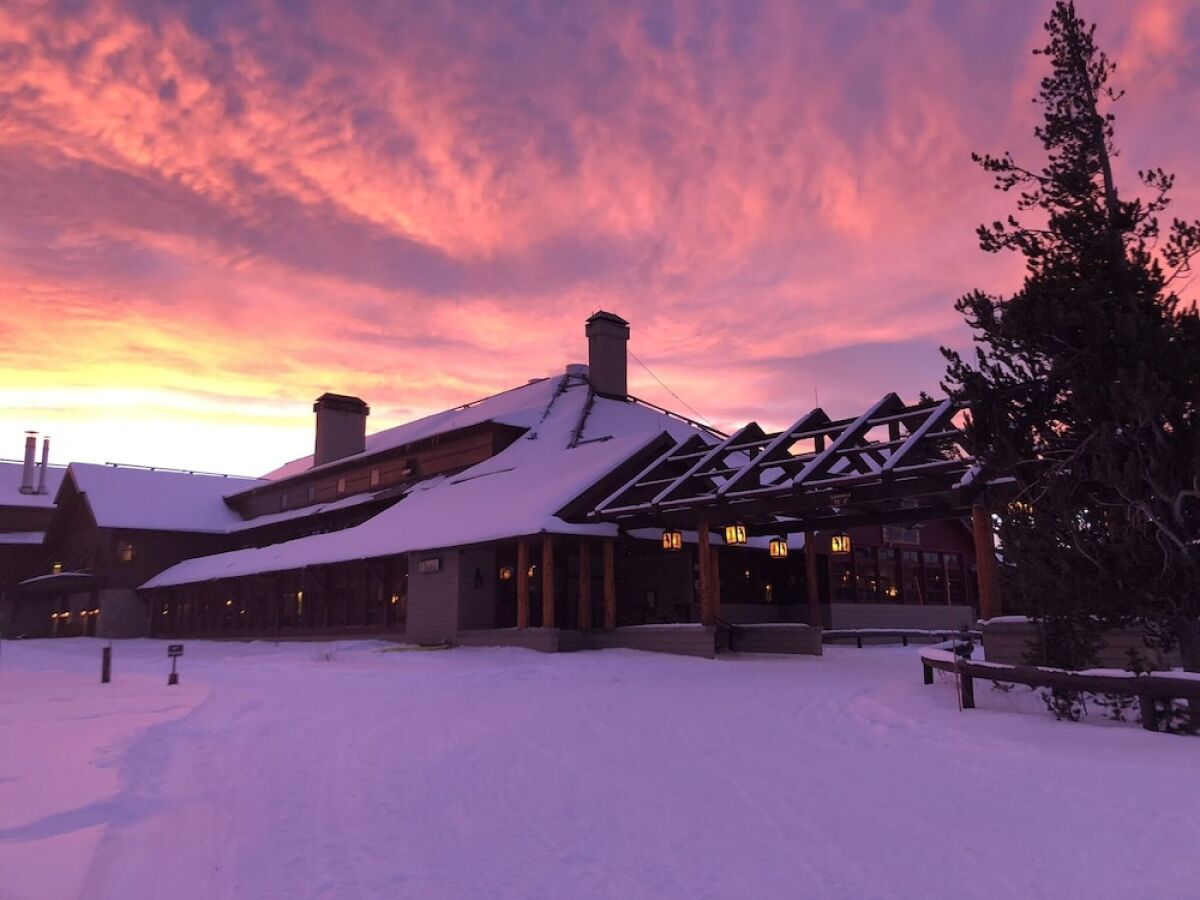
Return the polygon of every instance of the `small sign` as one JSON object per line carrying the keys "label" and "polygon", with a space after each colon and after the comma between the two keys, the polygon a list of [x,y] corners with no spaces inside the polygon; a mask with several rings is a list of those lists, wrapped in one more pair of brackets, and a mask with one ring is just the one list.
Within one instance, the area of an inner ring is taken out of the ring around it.
{"label": "small sign", "polygon": [[418,572],[422,574],[426,574],[439,572],[441,567],[441,562],[440,557],[434,557],[419,560],[418,565]]}
{"label": "small sign", "polygon": [[172,658],[183,656],[184,648],[183,644],[170,644],[168,647],[168,656]]}
{"label": "small sign", "polygon": [[884,542],[890,544],[903,544],[921,546],[921,533],[918,528],[888,525],[883,525],[882,530],[882,537]]}

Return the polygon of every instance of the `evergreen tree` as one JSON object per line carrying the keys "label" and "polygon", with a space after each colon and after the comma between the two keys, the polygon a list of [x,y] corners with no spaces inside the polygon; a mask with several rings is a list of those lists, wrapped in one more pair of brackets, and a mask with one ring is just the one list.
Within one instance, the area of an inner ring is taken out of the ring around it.
{"label": "evergreen tree", "polygon": [[1047,152],[1042,169],[1024,168],[1010,155],[973,157],[995,180],[995,187],[1016,195],[1016,214],[977,231],[986,252],[1016,251],[1025,257],[1026,273],[1020,291],[1005,299],[976,290],[956,302],[975,335],[973,361],[943,348],[948,364],[946,391],[970,405],[968,439],[971,449],[992,473],[1015,476],[1014,499],[997,512],[1003,553],[1002,590],[1007,603],[1040,619],[1044,638],[1035,661],[1075,668],[1092,662],[1102,629],[1138,620],[1166,646],[1180,646],[1187,668],[1200,672],[1200,324],[1195,305],[1182,302],[1172,288],[1200,248],[1200,223],[1177,220],[1162,230],[1157,217],[1167,208],[1174,177],[1157,168],[1139,173],[1149,199],[1124,199],[1113,178],[1113,105],[1121,96],[1109,84],[1115,67],[1094,44],[1094,27],[1077,17],[1073,2],[1058,0],[1045,26],[1049,43],[1038,51],[1051,65],[1036,99],[1044,115],[1035,133]]}

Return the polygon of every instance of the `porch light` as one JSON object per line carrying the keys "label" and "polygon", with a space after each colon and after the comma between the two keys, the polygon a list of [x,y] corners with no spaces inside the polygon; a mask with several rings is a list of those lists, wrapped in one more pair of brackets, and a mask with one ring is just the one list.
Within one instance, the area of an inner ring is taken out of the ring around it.
{"label": "porch light", "polygon": [[662,532],[662,544],[663,550],[673,552],[682,550],[683,542],[682,532],[678,530],[667,529]]}
{"label": "porch light", "polygon": [[849,535],[845,533],[838,533],[831,536],[831,553],[834,555],[839,555],[843,556],[851,553],[851,539]]}
{"label": "porch light", "polygon": [[62,562],[55,562],[52,566],[51,573],[55,575],[61,574],[63,570]]}
{"label": "porch light", "polygon": [[529,564],[526,575],[529,579],[533,579],[535,577],[537,570],[536,564]]}
{"label": "porch light", "polygon": [[733,546],[744,546],[747,542],[747,530],[745,525],[740,523],[735,523],[724,526],[724,538],[726,545]]}
{"label": "porch light", "polygon": [[513,577],[513,567],[510,565],[503,565],[499,571],[499,579],[502,581],[510,581]]}
{"label": "porch light", "polygon": [[769,557],[777,559],[787,558],[789,550],[788,543],[785,537],[778,536],[771,539],[769,543]]}

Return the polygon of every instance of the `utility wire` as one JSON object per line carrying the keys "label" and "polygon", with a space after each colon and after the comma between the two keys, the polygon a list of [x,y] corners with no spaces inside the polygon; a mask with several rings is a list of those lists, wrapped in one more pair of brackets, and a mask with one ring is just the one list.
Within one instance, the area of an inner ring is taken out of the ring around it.
{"label": "utility wire", "polygon": [[685,407],[700,421],[712,428],[716,427],[693,407],[685,401],[649,368],[632,350],[628,350],[629,355],[662,387],[676,400]]}

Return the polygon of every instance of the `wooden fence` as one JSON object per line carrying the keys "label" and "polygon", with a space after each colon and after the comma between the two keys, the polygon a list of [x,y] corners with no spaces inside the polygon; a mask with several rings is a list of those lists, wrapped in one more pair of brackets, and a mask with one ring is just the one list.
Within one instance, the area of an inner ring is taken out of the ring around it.
{"label": "wooden fence", "polygon": [[945,644],[923,648],[920,652],[925,684],[932,684],[934,668],[958,675],[961,706],[965,709],[975,708],[974,679],[1088,693],[1136,697],[1139,701],[1143,728],[1154,731],[1160,730],[1155,700],[1186,699],[1190,705],[1200,704],[1200,679],[1174,676],[1165,673],[1133,674],[1079,672],[1023,665],[983,662],[954,656],[952,641]]}

